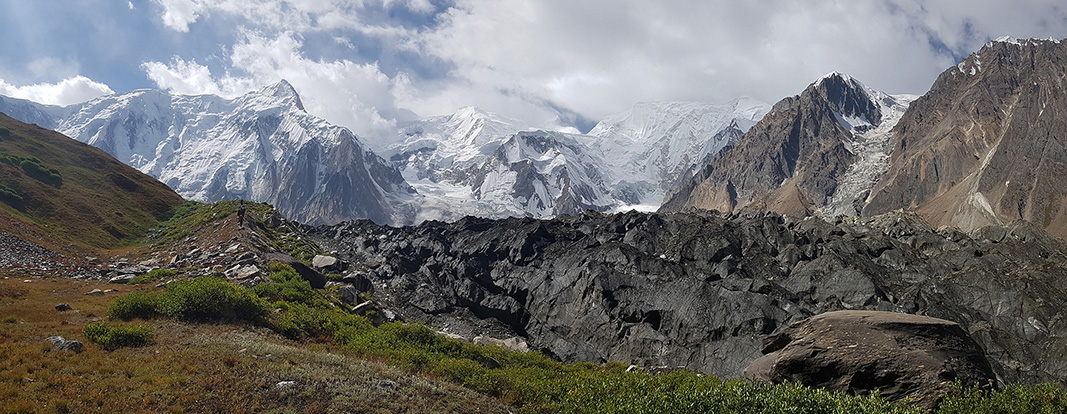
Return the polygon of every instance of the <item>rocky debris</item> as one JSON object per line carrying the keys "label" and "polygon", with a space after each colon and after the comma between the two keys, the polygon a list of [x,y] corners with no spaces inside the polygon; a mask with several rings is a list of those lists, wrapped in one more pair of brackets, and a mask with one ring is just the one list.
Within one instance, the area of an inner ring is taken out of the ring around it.
{"label": "rocky debris", "polygon": [[63,303],[55,306],[55,309],[60,312],[68,311],[72,310],[72,308],[69,304]]}
{"label": "rocky debris", "polygon": [[373,284],[369,278],[364,273],[349,273],[342,278],[340,282],[348,284],[360,292],[373,292],[374,290]]}
{"label": "rocky debris", "polygon": [[327,282],[326,277],[317,271],[298,261],[293,261],[288,263],[304,280],[308,281],[312,288],[321,289],[325,287]]}
{"label": "rocky debris", "polygon": [[34,275],[47,276],[58,274],[75,275],[82,276],[90,273],[93,267],[86,260],[69,257],[24,240],[6,232],[0,231],[0,271],[11,271]]}
{"label": "rocky debris", "polygon": [[226,270],[225,275],[229,280],[237,282],[246,281],[262,275],[262,270],[254,264],[242,265],[238,264]]}
{"label": "rocky debris", "polygon": [[476,336],[470,341],[476,344],[487,345],[496,345],[518,352],[529,352],[530,350],[528,345],[525,340],[520,337],[512,337],[505,339],[500,339],[483,336]]}
{"label": "rocky debris", "polygon": [[374,301],[367,301],[359,304],[352,308],[351,313],[367,317],[370,319],[371,323],[376,326],[384,323],[397,321],[402,319],[392,311],[384,308]]}
{"label": "rocky debris", "polygon": [[681,366],[700,372],[735,378],[762,353],[761,338],[779,328],[820,313],[838,310],[881,310],[926,315],[958,322],[987,352],[995,373],[1005,382],[1042,382],[1067,377],[1067,328],[1058,322],[1067,306],[1067,245],[1024,221],[1001,228],[993,239],[972,237],[950,229],[934,229],[915,214],[896,212],[872,218],[793,219],[773,214],[745,210],[732,214],[713,212],[651,214],[634,212],[610,215],[590,212],[548,220],[467,218],[453,223],[428,222],[416,227],[392,228],[361,221],[313,230],[319,244],[350,263],[379,263],[375,268],[360,265],[354,270],[367,275],[375,287],[375,301],[401,315],[462,336],[523,337],[531,348],[564,361],[620,361],[643,366]]}
{"label": "rocky debris", "polygon": [[72,351],[79,354],[84,348],[84,344],[79,341],[73,340],[67,340],[60,336],[52,336],[45,339],[47,341],[52,343],[51,351]]}
{"label": "rocky debris", "polygon": [[335,257],[324,255],[315,255],[312,261],[312,267],[319,272],[330,273],[341,273],[348,269],[348,265],[346,262],[342,261]]}
{"label": "rocky debris", "polygon": [[359,293],[362,293],[358,289],[351,285],[341,286],[343,287],[338,288],[337,293],[341,301],[348,304],[353,305],[360,303]]}
{"label": "rocky debris", "polygon": [[839,311],[821,314],[795,323],[765,338],[763,351],[766,355],[752,362],[744,372],[745,376],[770,383],[799,382],[808,386],[866,396],[876,390],[889,401],[912,401],[926,408],[934,408],[943,396],[952,389],[957,381],[967,387],[976,386],[992,389],[996,384],[996,378],[981,348],[960,325],[947,320],[901,313],[869,311]]}
{"label": "rocky debris", "polygon": [[102,290],[97,288],[85,293],[84,295],[88,295],[103,296],[105,292]]}

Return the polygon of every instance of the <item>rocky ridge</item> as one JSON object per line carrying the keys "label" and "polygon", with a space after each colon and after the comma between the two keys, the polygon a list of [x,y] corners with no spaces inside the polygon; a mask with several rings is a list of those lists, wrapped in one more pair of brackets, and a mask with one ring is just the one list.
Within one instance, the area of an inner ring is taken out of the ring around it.
{"label": "rocky ridge", "polygon": [[375,297],[406,318],[427,321],[447,334],[452,326],[497,337],[520,336],[532,347],[566,361],[620,361],[649,366],[677,366],[733,378],[762,353],[761,338],[780,327],[822,312],[845,309],[879,310],[927,315],[957,322],[987,351],[999,380],[1033,382],[1062,378],[1067,368],[1067,332],[1060,322],[1067,295],[1059,282],[1067,273],[1067,245],[1026,222],[984,229],[973,237],[952,229],[933,229],[915,214],[898,212],[871,218],[797,219],[746,210],[738,214],[699,212],[663,214],[626,213],[610,215],[590,212],[548,220],[519,219],[495,220],[468,218],[452,223],[428,222],[416,227],[390,228],[363,221],[313,229],[316,240],[353,265],[347,273],[364,276],[374,285]]}
{"label": "rocky ridge", "polygon": [[783,99],[774,105],[769,113],[733,144],[712,157],[695,176],[674,189],[665,199],[660,211],[678,211],[688,206],[730,212],[747,206],[800,217],[824,211],[828,214],[842,213],[856,215],[858,210],[853,204],[862,202],[885,166],[884,149],[888,132],[913,97],[904,95],[893,96],[870,89],[855,79],[836,72],[822,77],[796,96]]}

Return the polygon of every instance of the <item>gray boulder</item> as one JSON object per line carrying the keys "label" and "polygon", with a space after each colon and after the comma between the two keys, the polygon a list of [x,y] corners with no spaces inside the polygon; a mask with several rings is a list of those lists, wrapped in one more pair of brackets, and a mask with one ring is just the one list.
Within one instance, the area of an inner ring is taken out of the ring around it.
{"label": "gray boulder", "polygon": [[329,273],[339,273],[344,271],[348,268],[346,263],[333,256],[321,255],[315,255],[312,261],[312,267],[317,271]]}
{"label": "gray boulder", "polygon": [[79,354],[84,348],[84,344],[79,341],[71,340],[66,340],[60,336],[52,336],[45,339],[47,341],[52,343],[51,351],[71,351]]}
{"label": "gray boulder", "polygon": [[809,386],[860,395],[866,395],[876,390],[891,401],[911,401],[927,408],[933,408],[958,380],[965,386],[994,387],[997,379],[981,348],[957,323],[941,319],[901,313],[870,311],[838,311],[821,314],[793,324],[765,338],[764,356],[752,362],[743,374],[747,377],[770,383],[799,382]]}

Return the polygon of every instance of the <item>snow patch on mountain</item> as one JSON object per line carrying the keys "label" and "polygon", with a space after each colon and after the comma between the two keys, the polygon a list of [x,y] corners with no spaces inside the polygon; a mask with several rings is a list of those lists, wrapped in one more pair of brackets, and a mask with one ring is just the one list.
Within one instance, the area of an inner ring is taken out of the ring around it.
{"label": "snow patch on mountain", "polygon": [[650,210],[659,206],[665,193],[677,183],[693,174],[699,165],[731,143],[758,122],[771,109],[769,104],[743,96],[726,104],[716,104],[689,102],[661,102],[639,103],[629,110],[609,117],[597,124],[589,133],[593,138],[592,145],[606,162],[614,196],[623,203],[622,209]]}
{"label": "snow patch on mountain", "polygon": [[240,198],[273,204],[289,218],[309,223],[335,223],[346,219],[369,218],[379,223],[398,224],[410,220],[391,208],[390,199],[412,191],[397,171],[371,152],[347,129],[333,125],[304,111],[302,102],[291,85],[284,81],[231,100],[211,95],[191,96],[173,95],[157,90],[140,90],[124,94],[106,96],[61,109],[43,108],[42,112],[58,115],[52,128],[75,139],[102,149],[118,159],[164,182],[184,197],[205,202]]}
{"label": "snow patch on mountain", "polygon": [[855,156],[855,160],[838,180],[837,188],[827,204],[816,213],[828,217],[841,215],[850,216],[857,216],[863,207],[870,192],[878,178],[882,176],[888,168],[891,132],[911,103],[919,95],[890,95],[867,87],[857,80],[835,72],[821,78],[818,83],[834,75],[846,80],[856,92],[862,93],[868,100],[876,104],[879,117],[878,121],[872,122],[866,114],[844,111],[844,105],[838,104],[834,115],[842,126],[850,131],[852,138],[845,143],[847,149]]}

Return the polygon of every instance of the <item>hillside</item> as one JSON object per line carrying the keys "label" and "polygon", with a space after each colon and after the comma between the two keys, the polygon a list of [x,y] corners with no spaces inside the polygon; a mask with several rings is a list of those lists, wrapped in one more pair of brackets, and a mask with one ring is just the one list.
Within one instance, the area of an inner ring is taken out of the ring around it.
{"label": "hillside", "polygon": [[103,151],[41,127],[23,123],[0,113],[0,231],[13,234],[56,251],[69,253],[81,249],[113,249],[131,245],[162,220],[169,218],[172,210],[184,201],[179,195],[162,183],[120,162]]}

